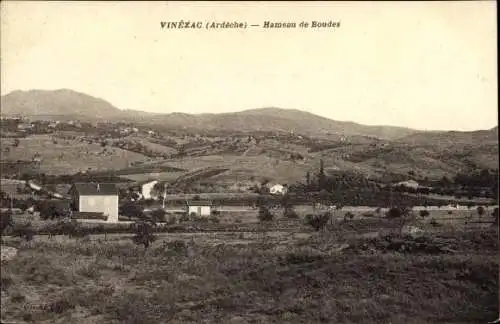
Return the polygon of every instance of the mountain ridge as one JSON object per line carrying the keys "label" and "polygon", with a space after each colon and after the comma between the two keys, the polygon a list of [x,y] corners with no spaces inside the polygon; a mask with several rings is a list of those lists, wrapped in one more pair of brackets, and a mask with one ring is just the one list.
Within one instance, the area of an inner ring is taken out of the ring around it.
{"label": "mountain ridge", "polygon": [[365,125],[350,121],[338,121],[317,115],[303,110],[272,107],[249,109],[237,112],[191,114],[178,112],[164,113],[155,113],[138,110],[120,109],[103,99],[69,89],[45,90],[38,90],[15,90],[1,97],[2,115],[21,115],[29,117],[43,117],[47,119],[72,118],[91,121],[98,120],[139,121],[143,123],[160,124],[166,127],[200,130],[249,131],[273,131],[292,132],[309,136],[318,136],[322,137],[331,135],[360,136],[375,137],[390,140],[404,139],[416,134],[442,134],[444,131],[425,131],[396,126],[385,126]]}

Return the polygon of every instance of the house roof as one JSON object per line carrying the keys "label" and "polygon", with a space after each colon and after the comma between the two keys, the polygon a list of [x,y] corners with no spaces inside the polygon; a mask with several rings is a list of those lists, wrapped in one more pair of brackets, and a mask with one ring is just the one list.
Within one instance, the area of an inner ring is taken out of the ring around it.
{"label": "house roof", "polygon": [[186,203],[189,206],[212,206],[212,201],[204,200],[187,200]]}
{"label": "house roof", "polygon": [[76,183],[71,187],[70,192],[74,190],[80,195],[118,195],[118,190],[114,184],[108,183]]}

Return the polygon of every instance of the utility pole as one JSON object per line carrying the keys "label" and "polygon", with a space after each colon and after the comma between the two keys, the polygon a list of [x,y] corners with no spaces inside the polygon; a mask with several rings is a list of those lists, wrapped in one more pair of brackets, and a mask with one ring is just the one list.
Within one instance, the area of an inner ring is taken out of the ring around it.
{"label": "utility pole", "polygon": [[162,208],[165,209],[165,204],[167,192],[167,183],[165,183],[164,186],[163,199]]}

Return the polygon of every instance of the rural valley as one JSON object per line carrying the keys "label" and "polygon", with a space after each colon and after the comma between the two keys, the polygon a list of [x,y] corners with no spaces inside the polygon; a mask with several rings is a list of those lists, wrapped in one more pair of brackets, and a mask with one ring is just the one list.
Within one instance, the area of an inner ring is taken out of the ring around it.
{"label": "rural valley", "polygon": [[[113,322],[142,323],[173,322],[285,322],[396,322],[407,321],[437,323],[480,322],[494,317],[497,311],[498,149],[498,128],[469,132],[434,132],[337,122],[296,110],[269,108],[219,115],[149,115],[145,113],[121,111],[105,101],[69,90],[45,91],[15,92],[2,97],[2,241],[18,251],[16,257],[2,266],[2,318],[41,323],[69,322],[74,323]],[[113,186],[118,199],[117,210],[106,215],[94,205],[82,207],[83,189],[77,189],[85,183],[90,186]],[[81,190],[77,207],[71,189]],[[79,260],[76,267],[66,268],[70,260]],[[436,273],[436,266],[446,269],[445,274]],[[300,289],[291,283],[300,281]]]}

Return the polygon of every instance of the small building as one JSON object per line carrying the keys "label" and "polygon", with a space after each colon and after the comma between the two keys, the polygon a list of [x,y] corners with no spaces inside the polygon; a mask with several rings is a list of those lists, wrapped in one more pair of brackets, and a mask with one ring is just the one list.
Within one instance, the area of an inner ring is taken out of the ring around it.
{"label": "small building", "polygon": [[270,194],[277,195],[282,195],[286,194],[287,190],[286,186],[280,185],[281,184],[270,185],[269,190]]}
{"label": "small building", "polygon": [[72,186],[68,192],[72,199],[72,210],[82,213],[101,213],[107,217],[107,222],[118,222],[118,190],[114,184],[84,183],[77,183]]}
{"label": "small building", "polygon": [[395,186],[401,186],[403,187],[417,189],[419,186],[420,188],[419,183],[413,180],[409,180],[407,181],[403,181],[396,184]]}
{"label": "small building", "polygon": [[155,186],[158,182],[157,180],[152,180],[154,181],[149,181],[141,184],[141,194],[144,200],[145,199],[152,199],[156,198],[156,195],[153,195],[152,193]]}
{"label": "small building", "polygon": [[186,201],[186,203],[188,215],[195,214],[198,216],[207,216],[211,215],[211,211],[214,204],[210,201],[195,200],[197,201]]}

